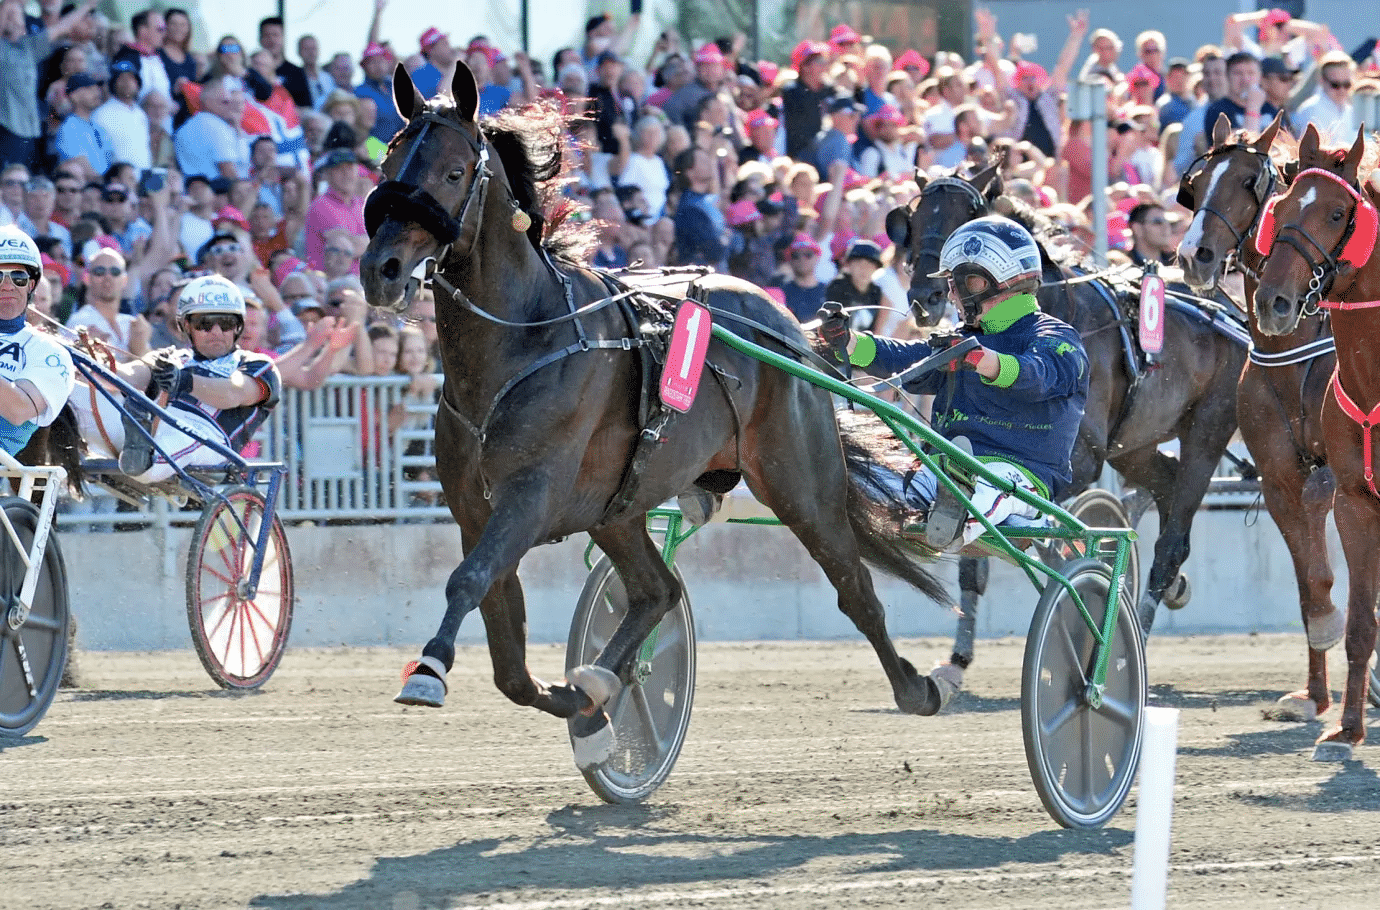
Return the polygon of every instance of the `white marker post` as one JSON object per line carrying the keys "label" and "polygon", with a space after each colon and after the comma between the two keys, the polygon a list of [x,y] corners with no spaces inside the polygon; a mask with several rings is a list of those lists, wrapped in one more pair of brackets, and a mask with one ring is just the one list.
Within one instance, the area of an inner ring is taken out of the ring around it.
{"label": "white marker post", "polygon": [[1144,713],[1145,731],[1139,771],[1140,775],[1133,863],[1132,910],[1161,910],[1165,907],[1176,759],[1178,709],[1147,706]]}

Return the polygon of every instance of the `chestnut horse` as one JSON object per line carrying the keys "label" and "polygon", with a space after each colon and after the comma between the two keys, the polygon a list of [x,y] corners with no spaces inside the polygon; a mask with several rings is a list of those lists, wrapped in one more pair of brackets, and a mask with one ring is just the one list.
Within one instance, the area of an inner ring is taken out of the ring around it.
{"label": "chestnut horse", "polygon": [[[1344,636],[1345,614],[1331,602],[1333,575],[1327,551],[1326,526],[1334,485],[1322,433],[1321,416],[1324,399],[1336,361],[1330,325],[1325,314],[1306,315],[1288,335],[1267,335],[1261,330],[1253,308],[1248,306],[1253,345],[1237,389],[1239,427],[1259,473],[1264,504],[1284,538],[1293,563],[1308,646],[1306,688],[1283,696],[1270,716],[1282,720],[1313,720],[1331,706],[1325,652]],[[1181,180],[1179,202],[1196,213],[1177,251],[1189,285],[1203,293],[1217,286],[1229,264],[1241,268],[1248,303],[1253,296],[1263,259],[1252,241],[1269,197],[1287,188],[1298,170],[1296,142],[1281,130],[1281,115],[1258,136],[1232,131],[1224,114],[1213,128],[1213,146],[1190,166]]]}
{"label": "chestnut horse", "polygon": [[[862,477],[850,473],[829,393],[712,340],[703,385],[692,407],[673,421],[643,420],[640,316],[622,311],[614,278],[582,264],[548,219],[547,198],[565,151],[564,117],[555,108],[538,105],[477,122],[478,88],[472,72],[461,62],[446,93],[425,102],[401,65],[394,74],[394,100],[406,126],[392,141],[381,167],[386,177],[364,209],[371,240],[361,262],[361,278],[370,303],[398,311],[415,289],[414,270],[434,263],[440,353],[445,379],[436,425],[437,473],[462,536],[463,558],[447,582],[444,618],[396,700],[440,708],[461,620],[477,608],[483,616],[496,685],[511,701],[574,721],[577,762],[583,769],[603,761],[615,744],[604,705],[630,680],[639,647],[681,596],[681,587],[648,533],[646,515],[652,507],[696,487],[724,493],[742,476],[751,491],[793,531],[838,591],[838,605],[873,645],[901,711],[933,715],[942,703],[940,685],[897,654],[864,557],[934,597],[947,600],[941,585],[867,503]],[[592,665],[573,669],[566,681],[549,685],[531,674],[526,663],[526,615],[517,565],[531,547],[584,531],[609,556],[625,585],[629,610]],[[695,294],[720,323],[752,340],[800,354],[808,345],[798,323],[756,286],[731,278],[683,271],[657,276],[658,293]]]}
{"label": "chestnut horse", "polygon": [[1268,203],[1255,244],[1265,258],[1253,300],[1259,327],[1266,335],[1283,336],[1295,330],[1301,319],[1321,307],[1330,310],[1338,360],[1322,406],[1322,431],[1328,459],[1335,475],[1334,516],[1348,567],[1349,593],[1345,633],[1348,672],[1340,724],[1318,739],[1314,760],[1350,760],[1354,746],[1365,740],[1364,720],[1370,663],[1376,644],[1376,600],[1380,585],[1380,497],[1374,477],[1373,426],[1380,421],[1380,257],[1375,255],[1380,195],[1369,183],[1378,156],[1361,130],[1350,149],[1323,148],[1317,130],[1310,124],[1299,144],[1299,172],[1287,193]]}

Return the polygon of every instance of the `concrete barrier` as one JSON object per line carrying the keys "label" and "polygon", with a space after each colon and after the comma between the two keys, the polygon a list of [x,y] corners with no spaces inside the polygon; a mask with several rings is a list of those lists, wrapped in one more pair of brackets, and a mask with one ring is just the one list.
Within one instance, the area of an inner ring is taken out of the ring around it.
{"label": "concrete barrier", "polygon": [[[297,646],[421,645],[434,631],[444,608],[444,584],[460,557],[459,530],[447,524],[379,525],[289,527],[298,599],[290,641]],[[785,528],[711,525],[682,546],[677,562],[689,585],[699,636],[706,640],[748,640],[861,638],[837,609],[835,593],[792,535]],[[179,650],[190,646],[185,613],[184,573],[189,529],[154,529],[136,532],[62,535],[82,647],[93,650]],[[1292,565],[1281,537],[1265,512],[1203,511],[1195,522],[1192,554],[1187,567],[1193,586],[1193,600],[1182,612],[1161,611],[1155,632],[1172,634],[1301,630]],[[582,558],[588,538],[581,536],[531,551],[521,566],[532,642],[563,642],[586,574]],[[996,563],[978,625],[979,636],[1024,635],[1037,596],[1022,572],[1007,564]],[[884,575],[877,585],[888,610],[890,630],[897,636],[952,635],[954,616]],[[1334,601],[1345,604],[1345,570],[1335,532],[1330,532],[1329,549],[1338,578]],[[1139,546],[1143,572],[1149,572],[1156,524],[1151,515],[1142,525]],[[484,640],[483,622],[477,614],[466,619],[460,640],[476,644]],[[940,562],[938,570],[956,592],[955,562]]]}

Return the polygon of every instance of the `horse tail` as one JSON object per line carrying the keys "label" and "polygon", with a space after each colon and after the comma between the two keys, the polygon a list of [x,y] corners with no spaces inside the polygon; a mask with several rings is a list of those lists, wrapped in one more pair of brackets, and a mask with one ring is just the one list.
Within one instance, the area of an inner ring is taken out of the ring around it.
{"label": "horse tail", "polygon": [[909,461],[908,452],[889,429],[872,415],[858,412],[840,412],[840,435],[846,462],[848,485],[846,511],[863,559],[883,571],[908,583],[942,606],[955,606],[944,584],[927,568],[928,559],[912,544],[907,543],[899,534],[910,510],[880,482],[878,472],[896,469],[900,460]]}
{"label": "horse tail", "polygon": [[72,497],[81,499],[84,482],[84,473],[82,467],[82,457],[85,445],[80,432],[76,415],[70,403],[62,408],[54,422],[49,428],[49,439],[46,453],[50,463],[62,466],[66,471],[67,484]]}

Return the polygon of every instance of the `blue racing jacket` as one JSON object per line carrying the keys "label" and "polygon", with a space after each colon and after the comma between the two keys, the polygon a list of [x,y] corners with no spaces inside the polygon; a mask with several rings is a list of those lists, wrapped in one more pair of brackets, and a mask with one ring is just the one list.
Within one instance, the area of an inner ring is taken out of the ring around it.
{"label": "blue racing jacket", "polygon": [[[991,381],[974,371],[930,372],[903,386],[908,393],[935,395],[933,426],[944,438],[968,437],[979,460],[993,458],[1012,462],[1025,469],[1056,500],[1071,480],[1070,458],[1084,411],[1090,377],[1087,356],[1076,329],[1064,322],[1040,311],[1033,296],[1025,294],[1006,299],[982,317],[979,331],[964,328],[964,334],[978,334],[982,346],[999,354],[1000,373]],[[925,341],[904,341],[860,333],[850,361],[877,376],[893,375],[935,353]]]}

